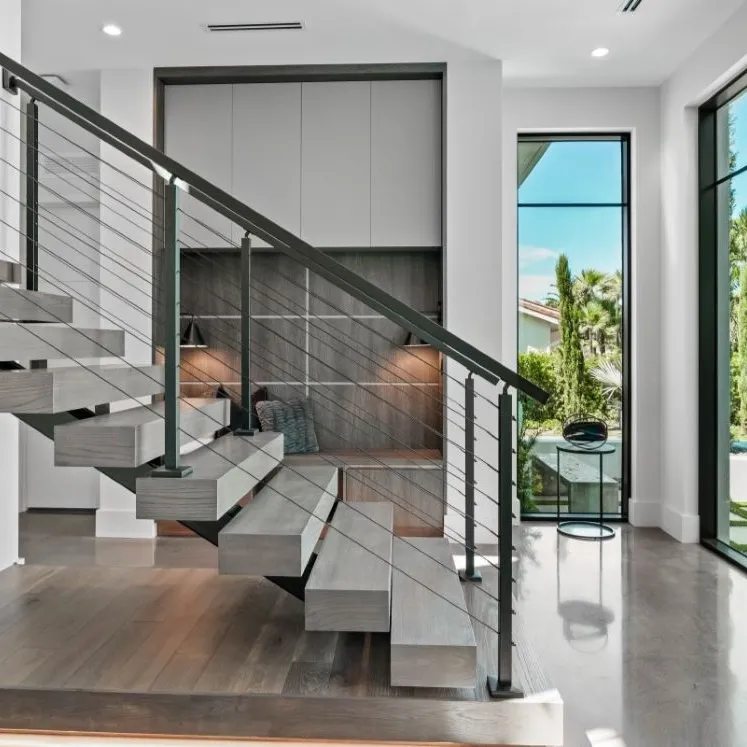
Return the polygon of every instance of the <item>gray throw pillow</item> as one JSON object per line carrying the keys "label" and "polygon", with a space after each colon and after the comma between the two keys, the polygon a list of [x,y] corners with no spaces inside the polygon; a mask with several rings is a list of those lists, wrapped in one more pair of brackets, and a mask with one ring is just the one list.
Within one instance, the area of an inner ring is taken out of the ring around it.
{"label": "gray throw pillow", "polygon": [[314,425],[314,419],[311,404],[308,400],[298,398],[284,402],[277,400],[260,401],[255,404],[262,431],[272,431],[284,433],[284,450],[286,454],[319,452],[319,448]]}

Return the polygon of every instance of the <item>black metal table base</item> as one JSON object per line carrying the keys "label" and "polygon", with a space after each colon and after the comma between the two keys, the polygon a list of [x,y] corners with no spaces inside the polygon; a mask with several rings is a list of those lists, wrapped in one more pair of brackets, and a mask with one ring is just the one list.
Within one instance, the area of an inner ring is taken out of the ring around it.
{"label": "black metal table base", "polygon": [[607,525],[592,521],[570,520],[559,523],[557,529],[558,533],[569,537],[586,540],[595,541],[610,539],[615,536],[615,532],[613,528]]}

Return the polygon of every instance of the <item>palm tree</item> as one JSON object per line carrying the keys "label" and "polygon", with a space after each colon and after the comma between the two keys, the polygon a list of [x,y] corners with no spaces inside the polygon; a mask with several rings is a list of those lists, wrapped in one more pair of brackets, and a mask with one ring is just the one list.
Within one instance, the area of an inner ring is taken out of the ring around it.
{"label": "palm tree", "polygon": [[608,291],[609,277],[605,272],[592,268],[582,270],[580,274],[574,279],[574,294],[579,305],[583,306],[592,301],[600,301],[605,297]]}
{"label": "palm tree", "polygon": [[623,303],[622,293],[623,283],[621,270],[616,270],[615,272],[607,276],[604,296],[601,300],[609,315],[610,320],[607,337],[608,341],[614,340],[619,349],[622,345],[622,325]]}
{"label": "palm tree", "polygon": [[622,399],[623,379],[623,375],[621,362],[619,358],[600,360],[590,371],[591,377],[601,384],[603,393],[613,407],[617,414],[618,426],[620,425]]}
{"label": "palm tree", "polygon": [[579,333],[585,341],[585,346],[588,354],[597,355],[604,355],[610,326],[610,315],[604,304],[598,300],[590,300],[579,309]]}

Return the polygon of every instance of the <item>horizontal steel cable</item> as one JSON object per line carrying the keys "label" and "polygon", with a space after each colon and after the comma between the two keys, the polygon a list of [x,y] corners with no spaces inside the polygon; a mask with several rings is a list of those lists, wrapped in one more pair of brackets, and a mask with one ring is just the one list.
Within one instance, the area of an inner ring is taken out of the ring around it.
{"label": "horizontal steel cable", "polygon": [[[462,607],[396,566],[388,559],[372,550],[348,535],[337,527],[329,525],[331,529],[383,562],[393,569],[406,576],[419,585],[458,609],[462,610]],[[116,357],[128,366],[136,370],[159,384],[160,382],[128,362],[124,358],[84,333],[59,317],[45,310],[58,320],[62,325],[85,337],[107,351],[111,357]],[[23,328],[45,344],[54,349],[65,359],[73,360],[76,364],[87,370],[98,378],[106,380],[96,369],[88,366],[68,356],[62,349],[51,343],[28,327]],[[247,470],[241,465],[226,457],[209,444],[202,446],[217,455],[255,480],[261,479]],[[396,539],[409,546],[438,565],[452,572],[453,566],[442,563],[402,537]],[[346,503],[348,509],[363,517],[372,524],[384,530],[389,534],[394,533],[385,526],[379,523],[354,507],[353,503]],[[314,512],[306,508],[288,496],[276,490],[277,493],[310,516],[314,516]],[[497,634],[500,634],[498,630],[475,616],[467,610],[469,616],[487,627]],[[108,385],[126,395],[126,399],[132,399],[126,390],[107,381]],[[316,484],[307,479],[290,465],[284,464],[284,468],[294,472],[307,481]],[[141,405],[158,417],[163,418],[154,408],[148,405]],[[490,595],[483,587],[479,586],[474,587],[486,594],[489,598],[498,601],[497,597]],[[204,412],[206,417],[222,427],[224,423]],[[14,321],[11,317],[0,309],[0,314],[9,321]],[[184,429],[180,427],[181,432],[194,439],[192,435]],[[196,410],[200,409],[188,401],[184,403]],[[21,296],[21,291],[9,286],[7,287]],[[5,252],[0,251],[11,259],[15,258]],[[39,308],[43,308],[40,304],[30,301]],[[25,300],[30,300],[24,295]]]}

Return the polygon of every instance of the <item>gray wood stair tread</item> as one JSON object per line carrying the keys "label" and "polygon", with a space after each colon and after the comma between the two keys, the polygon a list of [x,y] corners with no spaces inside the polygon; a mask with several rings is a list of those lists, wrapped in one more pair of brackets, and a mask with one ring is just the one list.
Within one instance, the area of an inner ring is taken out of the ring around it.
{"label": "gray wood stair tread", "polygon": [[39,360],[73,358],[105,358],[124,355],[125,349],[124,331],[112,329],[91,329],[41,323],[22,324],[13,322],[0,323],[0,354],[4,360]]}
{"label": "gray wood stair tread", "polygon": [[[141,406],[102,415],[55,427],[55,464],[59,466],[127,467],[136,467],[162,455],[164,450],[165,412],[165,402],[159,402],[149,406]],[[182,444],[209,436],[229,423],[229,399],[183,398],[180,402],[180,440]]]}
{"label": "gray wood stair tread", "polygon": [[339,472],[335,467],[315,465],[292,470],[282,468],[219,534],[219,568],[221,573],[236,573],[248,575],[302,576],[336,499]]}
{"label": "gray wood stair tread", "polygon": [[235,465],[253,454],[267,449],[275,441],[282,446],[283,440],[282,434],[273,432],[260,432],[252,436],[238,436],[231,434],[223,437],[202,448],[190,453],[185,459],[194,471],[187,479],[193,481],[202,479],[213,480],[224,476],[229,470],[238,469]]}
{"label": "gray wood stair tread", "polygon": [[20,263],[4,260],[0,260],[0,283],[7,283],[16,284],[22,282],[22,268]]}
{"label": "gray wood stair tread", "polygon": [[388,502],[353,502],[340,504],[331,523],[306,587],[306,630],[377,632],[388,632],[390,624],[391,572],[393,530],[393,505]]}
{"label": "gray wood stair tread", "polygon": [[391,682],[393,686],[430,687],[474,687],[476,678],[476,640],[459,578],[457,574],[448,541],[443,538],[394,538],[393,554],[391,653]]}
{"label": "gray wood stair tread", "polygon": [[57,413],[93,405],[152,395],[163,391],[163,367],[155,365],[137,367],[125,365],[72,365],[44,369],[22,370],[0,372],[0,412],[10,412],[18,414],[30,414]]}
{"label": "gray wood stair tread", "polygon": [[192,521],[219,519],[283,461],[283,437],[281,433],[261,432],[252,436],[226,435],[184,456],[183,463],[192,467],[192,474],[182,478],[145,477],[137,479],[136,498],[138,518]]}
{"label": "gray wood stair tread", "polygon": [[[63,427],[67,429],[73,429],[135,427],[163,421],[166,404],[162,401],[146,406],[140,406],[95,416]],[[180,411],[183,417],[197,409],[202,409],[220,400],[208,398],[181,398],[180,403]],[[215,426],[218,430],[220,426],[216,421]]]}
{"label": "gray wood stair tread", "polygon": [[68,323],[73,322],[73,299],[67,296],[0,285],[0,322],[15,321],[26,321]]}

